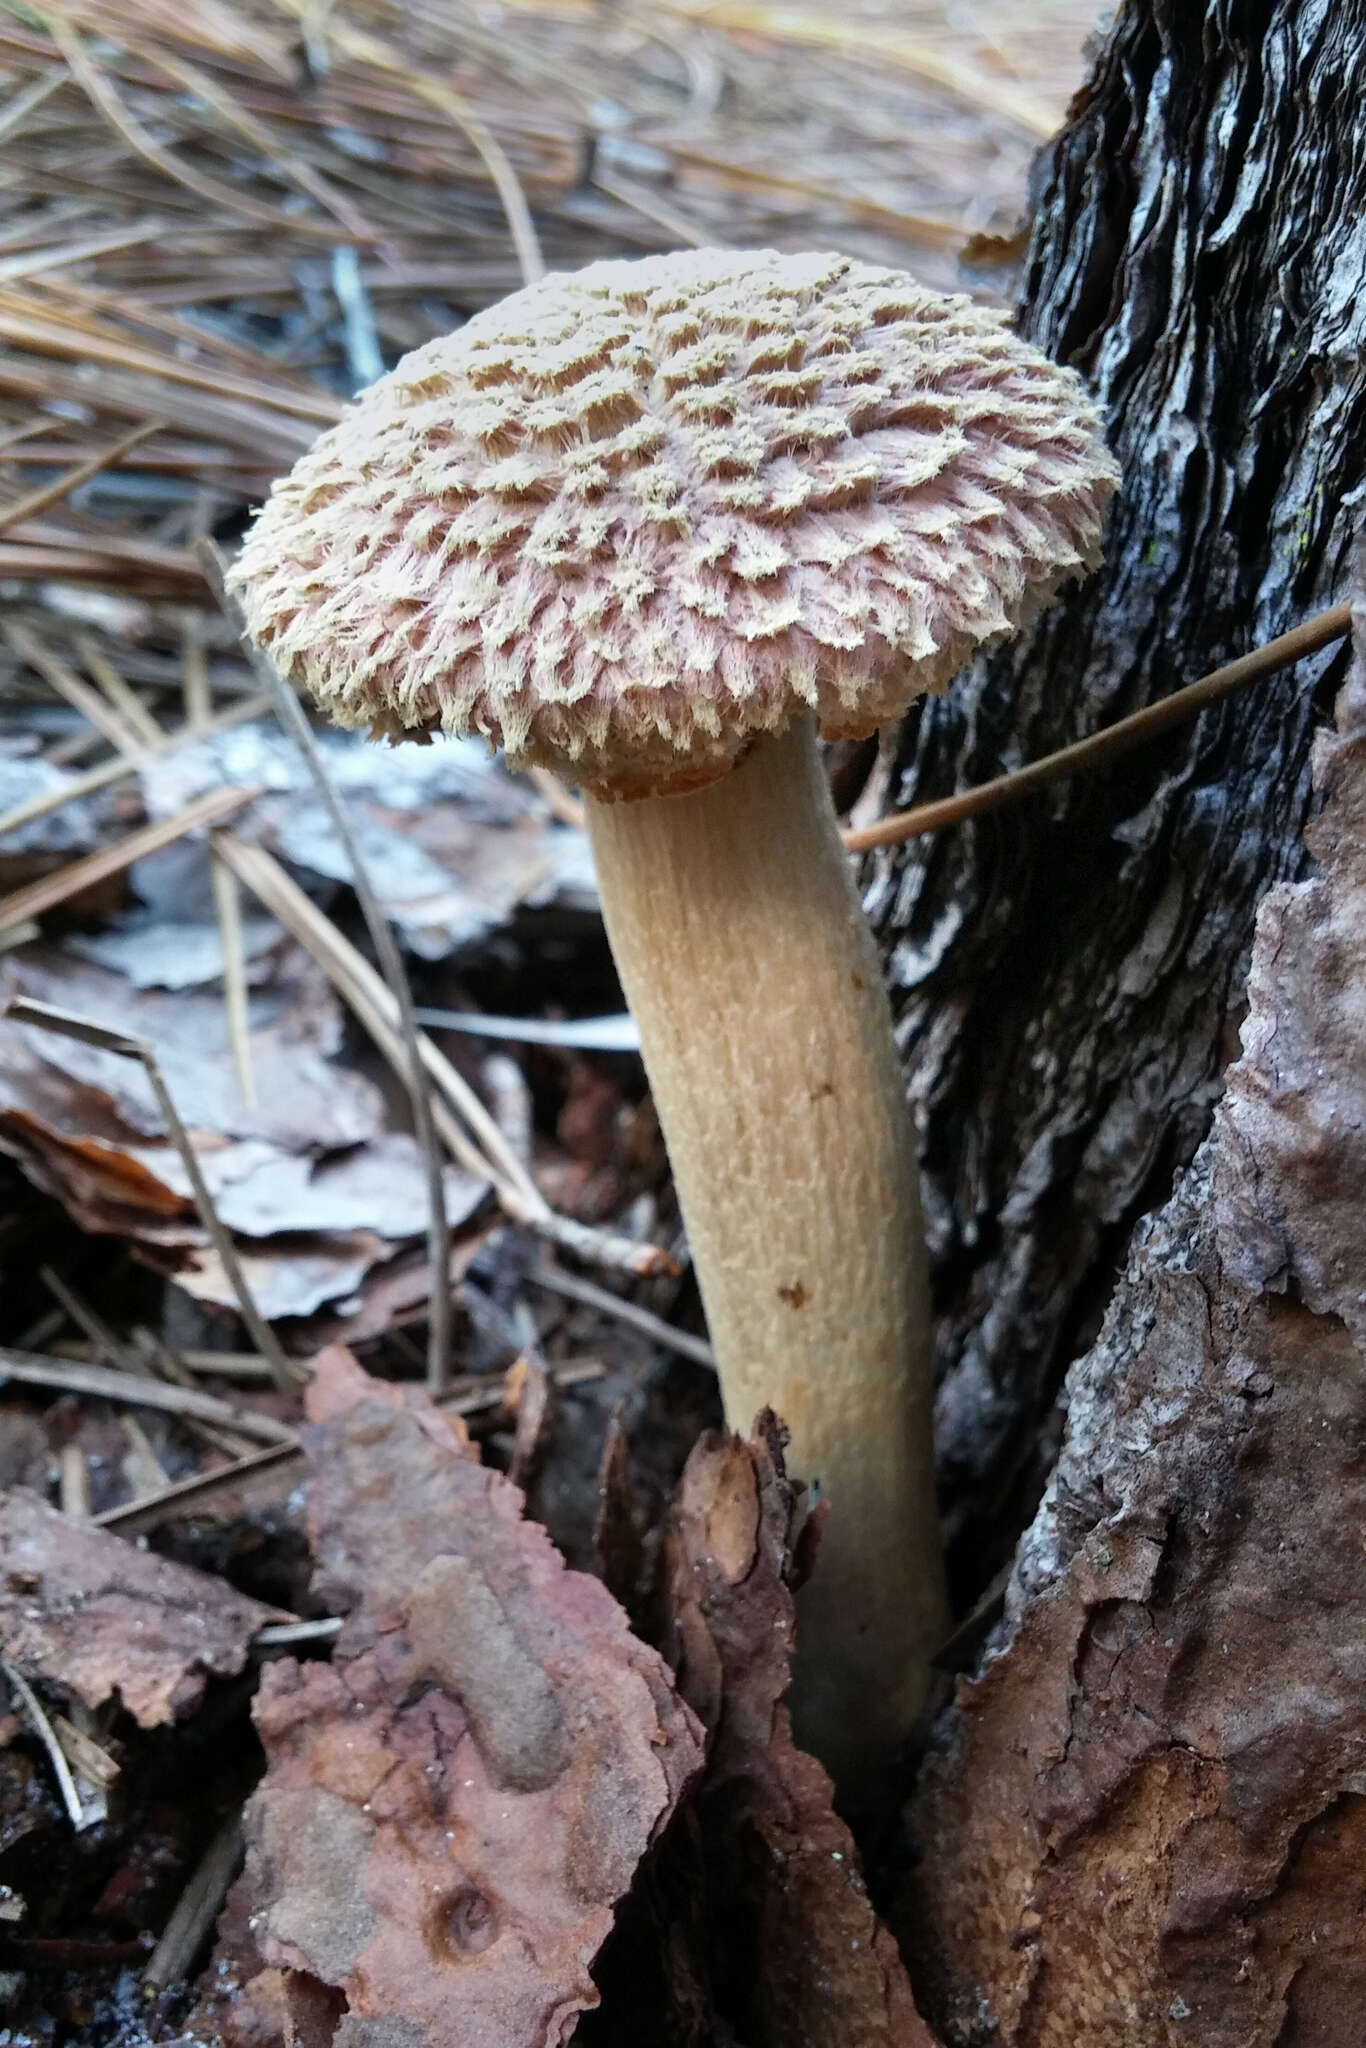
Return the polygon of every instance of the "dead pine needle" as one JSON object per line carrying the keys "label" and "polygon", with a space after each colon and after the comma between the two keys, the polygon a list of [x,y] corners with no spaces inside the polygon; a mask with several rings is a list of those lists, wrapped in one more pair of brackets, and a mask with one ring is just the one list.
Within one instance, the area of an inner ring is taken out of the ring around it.
{"label": "dead pine needle", "polygon": [[20,1703],[50,1761],[65,1808],[74,1828],[81,1829],[85,1823],[85,1811],[68,1762],[55,1733],[36,1695],[21,1674],[4,1658],[0,1655],[0,1670]]}
{"label": "dead pine needle", "polygon": [[54,1358],[0,1346],[0,1387],[11,1381],[135,1406],[150,1407],[175,1416],[202,1421],[222,1423],[275,1447],[294,1444],[294,1432],[286,1425],[253,1409],[239,1408],[226,1400],[157,1379],[73,1360]]}
{"label": "dead pine needle", "polygon": [[1345,637],[1351,630],[1351,605],[1340,604],[1188,685],[1100,731],[1021,768],[964,791],[896,813],[867,826],[847,830],[842,834],[847,851],[858,853],[892,845],[997,810],[1054,781],[1097,768],[1146,741],[1194,717],[1203,708],[1247,684],[1275,673]]}
{"label": "dead pine needle", "polygon": [[223,986],[230,1042],[239,1090],[244,1104],[251,1109],[258,1104],[251,1050],[248,995],[238,882],[217,851],[214,834],[210,833],[211,871],[215,910],[223,956]]}
{"label": "dead pine needle", "polygon": [[241,1814],[233,1814],[218,1830],[182,1892],[143,1973],[143,1982],[152,1992],[159,1992],[187,1976],[214,1922],[241,1863],[244,1850]]}
{"label": "dead pine needle", "polygon": [[[45,815],[132,777],[140,765],[137,759],[122,756],[82,773],[57,789],[46,791],[0,816],[0,839]],[[223,732],[261,717],[271,707],[263,694],[245,697],[215,717],[209,726],[196,730],[188,726],[164,735],[158,752],[169,753],[189,742]],[[142,858],[141,853],[133,853],[132,859]]]}
{"label": "dead pine needle", "polygon": [[430,1298],[427,1383],[430,1393],[440,1393],[449,1379],[452,1323],[449,1277],[450,1239],[445,1207],[444,1166],[432,1115],[428,1080],[420,1052],[410,984],[392,928],[380,907],[349,818],[323,762],[305,712],[270,660],[247,640],[241,609],[226,588],[223,557],[207,537],[198,549],[211,590],[246,651],[257,676],[272,699],[278,719],[300,751],[350,867],[354,890],[386,984],[395,1004],[415,1128],[425,1161],[428,1197],[428,1239]]}
{"label": "dead pine needle", "polygon": [[[441,1098],[433,1106],[434,1123],[443,1143],[460,1166],[489,1180],[508,1219],[558,1244],[584,1262],[646,1277],[675,1276],[679,1268],[669,1254],[659,1246],[616,1235],[557,1212],[548,1203],[475,1092],[428,1036],[418,1033],[418,1052]],[[406,1075],[405,1058],[394,997],[381,976],[263,847],[245,844],[226,832],[220,839],[220,851],[240,880],[313,956],[400,1079]]]}
{"label": "dead pine needle", "polygon": [[36,516],[67,497],[105,470],[112,467],[133,449],[162,429],[164,422],[155,421],[140,425],[108,448],[43,486],[38,487],[10,505],[0,507],[0,533],[19,522]]}
{"label": "dead pine needle", "polygon": [[[197,827],[218,822],[243,807],[261,792],[256,788],[227,788],[209,791],[174,816],[139,829],[110,846],[78,860],[15,891],[0,901],[0,930],[37,917],[175,841]],[[0,820],[3,829],[12,829],[12,819]],[[76,792],[71,789],[63,793],[64,800]]]}

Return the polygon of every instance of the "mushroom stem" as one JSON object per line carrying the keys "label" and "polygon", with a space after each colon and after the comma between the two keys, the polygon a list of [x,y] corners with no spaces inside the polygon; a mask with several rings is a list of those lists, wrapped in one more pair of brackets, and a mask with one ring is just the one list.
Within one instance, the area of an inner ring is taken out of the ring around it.
{"label": "mushroom stem", "polygon": [[652,1093],[663,1126],[732,1426],[744,1429],[769,1404],[790,1430],[789,1467],[831,1503],[816,1572],[801,1596],[793,1707],[798,1738],[825,1760],[846,1793],[856,1793],[905,1737],[925,1692],[928,1654],[943,1628],[945,1608],[932,1457],[927,1295],[915,1141],[878,960],[841,843],[810,717],[756,741],[732,773],[694,793],[586,804],[607,930],[642,1043]]}

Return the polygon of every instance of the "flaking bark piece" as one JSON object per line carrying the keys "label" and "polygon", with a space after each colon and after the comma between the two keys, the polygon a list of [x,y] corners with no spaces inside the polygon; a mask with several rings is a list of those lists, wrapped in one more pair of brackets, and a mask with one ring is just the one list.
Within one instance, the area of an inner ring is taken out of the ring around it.
{"label": "flaking bark piece", "polygon": [[270,1768],[251,1805],[245,1886],[259,1952],[267,1966],[305,1972],[345,1992],[349,2008],[334,2038],[348,2047],[393,2042],[408,2048],[556,2048],[598,1996],[589,1971],[619,1900],[701,1761],[701,1735],[659,1655],[633,1638],[623,1613],[598,1581],[567,1569],[543,1529],[524,1521],[519,1490],[481,1465],[458,1420],[441,1414],[418,1392],[371,1381],[341,1347],[321,1355],[309,1393],[309,1506],[321,1598],[349,1615],[330,1664],[281,1661],[267,1670],[255,1711]]}
{"label": "flaking bark piece", "polygon": [[1259,904],[1242,1044],[1210,1135],[1164,1208],[1142,1226],[1097,1342],[1067,1376],[1068,1437],[1035,1521],[1020,1544],[1002,1632],[977,1677],[961,1684],[910,1816],[925,1850],[906,1896],[906,1931],[932,2011],[953,2048],[1108,2048],[1120,2042],[1163,2048],[1358,2048],[1366,2002],[1366,1589],[1360,1534],[1366,1523],[1366,1381],[1363,1002],[1366,998],[1366,555],[1358,566],[1354,666],[1314,760],[1323,807],[1304,836],[1320,867],[1310,880],[1277,886]]}
{"label": "flaking bark piece", "polygon": [[782,1697],[789,1679],[795,1625],[790,1579],[798,1499],[784,1472],[781,1430],[766,1412],[751,1439],[710,1431],[694,1448],[683,1474],[666,1543],[667,1639],[676,1644],[679,1689],[711,1731],[708,1768],[697,1802],[710,1890],[707,1918],[713,1944],[710,1973],[717,1985],[729,1984],[749,2009],[729,2015],[742,2039],[777,2048],[938,2048],[919,2014],[896,1946],[868,1900],[852,1835],[832,1809],[832,1783],[820,1763],[795,1747]]}
{"label": "flaking bark piece", "polygon": [[0,1496],[0,1638],[6,1658],[26,1677],[48,1680],[94,1709],[115,1696],[145,1729],[182,1717],[198,1704],[209,1676],[233,1676],[243,1668],[255,1632],[282,1617],[277,1611],[239,1594],[222,1581],[140,1549],[121,1538],[53,1510],[36,1494],[17,1488]]}

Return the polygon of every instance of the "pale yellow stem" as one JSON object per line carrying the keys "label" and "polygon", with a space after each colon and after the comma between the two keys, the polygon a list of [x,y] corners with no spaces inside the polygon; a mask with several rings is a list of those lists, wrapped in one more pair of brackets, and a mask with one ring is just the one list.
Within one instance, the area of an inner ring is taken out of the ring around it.
{"label": "pale yellow stem", "polygon": [[855,1795],[905,1736],[924,1694],[927,1655],[942,1630],[945,1609],[932,1462],[927,1300],[915,1140],[878,960],[840,840],[810,721],[802,719],[780,737],[759,740],[730,775],[692,794],[586,805],[609,938],[641,1036],[649,1081],[667,1142],[732,1427],[747,1430],[760,1407],[770,1404],[791,1431],[790,1470],[818,1487],[832,1508],[814,1579],[798,1601],[799,1653],[792,1698],[798,1735]]}

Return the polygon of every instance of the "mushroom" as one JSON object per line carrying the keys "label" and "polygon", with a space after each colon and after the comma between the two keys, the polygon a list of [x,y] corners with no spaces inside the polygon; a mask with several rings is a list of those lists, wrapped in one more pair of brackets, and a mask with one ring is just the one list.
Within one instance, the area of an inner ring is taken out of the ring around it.
{"label": "mushroom", "polygon": [[793,1707],[799,1734],[856,1793],[908,1733],[945,1611],[932,1457],[929,1322],[915,1136],[875,950],[837,829],[816,736],[865,734],[948,680],[981,642],[1019,628],[1063,581],[1096,562],[1102,511],[1117,479],[1079,379],[1012,334],[1002,315],[844,256],[705,250],[594,266],[531,286],[404,358],[274,487],[233,572],[251,630],[289,678],[342,723],[394,737],[472,731],[583,786],[608,935],[642,1038],[732,1425],[771,1405],[789,1429],[791,1468],[831,1503],[817,1571],[802,1596]]}

